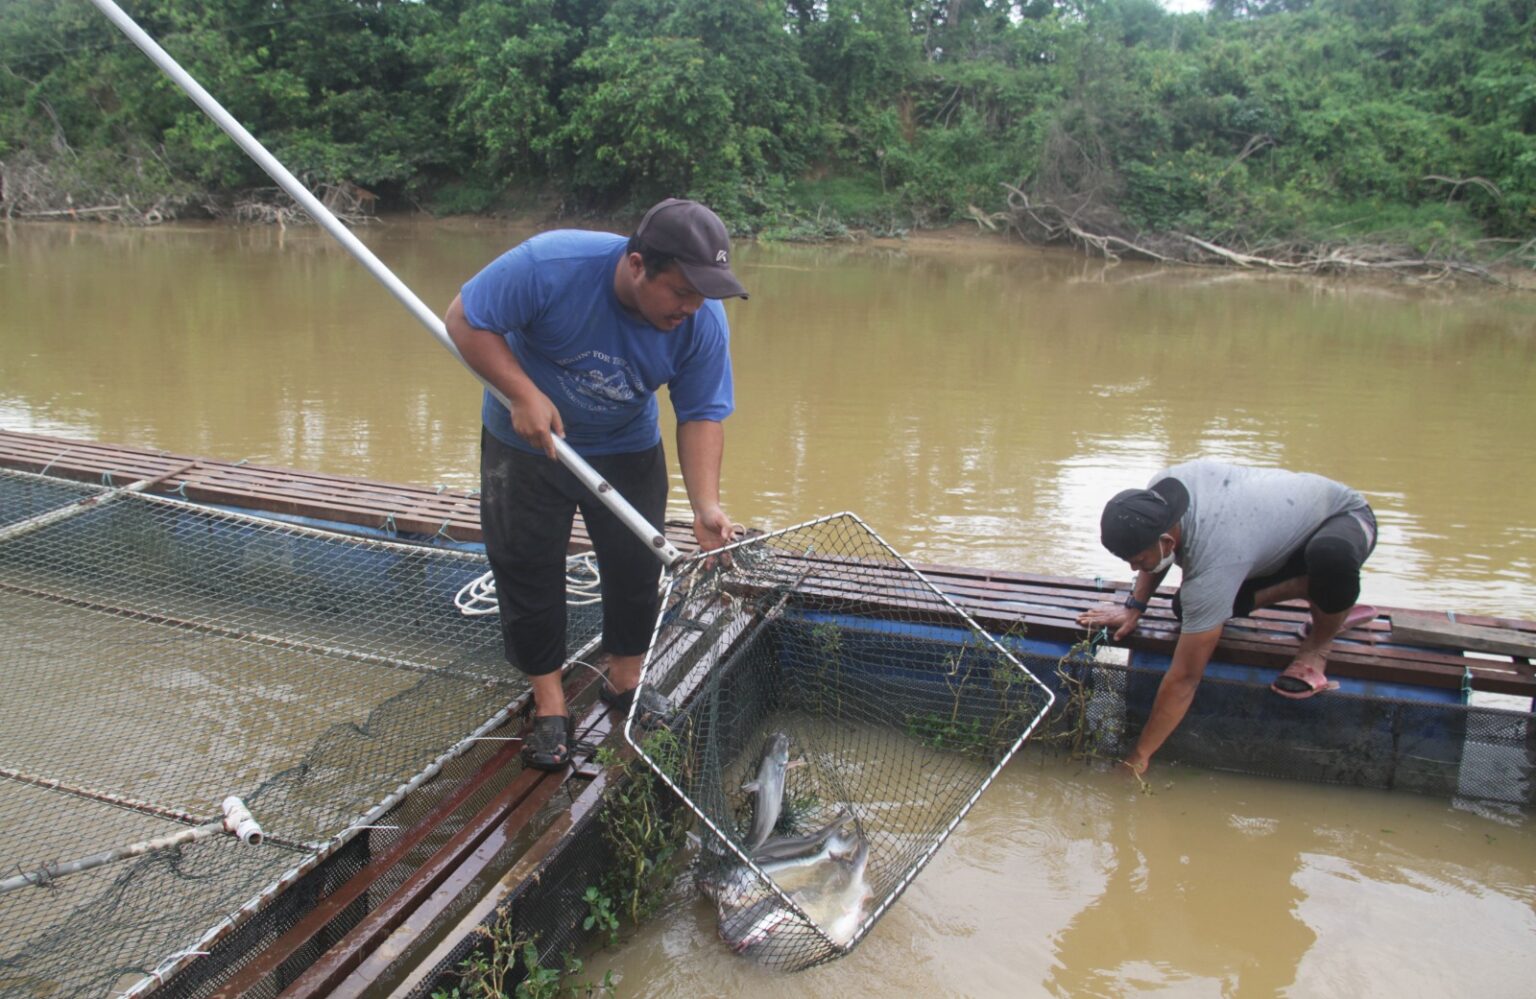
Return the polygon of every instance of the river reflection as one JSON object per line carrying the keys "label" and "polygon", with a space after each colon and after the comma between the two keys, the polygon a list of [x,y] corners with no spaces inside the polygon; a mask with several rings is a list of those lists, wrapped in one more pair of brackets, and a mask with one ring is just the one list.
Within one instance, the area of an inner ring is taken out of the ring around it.
{"label": "river reflection", "polygon": [[[729,422],[723,499],[738,521],[771,529],[850,509],[912,561],[1122,580],[1126,570],[1098,547],[1097,520],[1104,498],[1170,463],[1204,455],[1317,472],[1353,484],[1373,502],[1382,533],[1364,578],[1364,598],[1377,603],[1536,617],[1536,295],[1147,268],[960,240],[949,246],[739,247],[736,266],[753,297],[729,303],[739,411]],[[617,968],[625,995],[933,994],[946,995],[1529,995],[1536,980],[1536,846],[1522,821],[1475,814],[1432,800],[1158,768],[1151,798],[1111,775],[1025,757],[1012,763],[902,899],[849,958],[785,981],[724,953],[710,913],[685,894],[620,952],[592,955],[588,966]],[[363,270],[316,229],[0,227],[0,427],[386,480],[475,488],[478,387]],[[359,234],[433,308],[445,306],[464,279],[530,231],[493,223],[388,221]]]}

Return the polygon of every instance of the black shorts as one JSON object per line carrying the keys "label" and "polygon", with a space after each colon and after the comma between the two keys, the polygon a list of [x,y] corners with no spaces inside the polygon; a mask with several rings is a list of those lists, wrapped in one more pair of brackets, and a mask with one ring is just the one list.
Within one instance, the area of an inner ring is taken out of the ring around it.
{"label": "black shorts", "polygon": [[[566,660],[566,564],[575,510],[580,510],[602,574],[603,648],[612,655],[641,655],[647,650],[658,607],[661,564],[649,545],[641,540],[558,461],[510,447],[482,427],[481,444],[481,523],[487,554],[494,574],[505,654],[509,662],[526,675],[542,675],[559,670]],[[663,529],[668,485],[664,447],[659,444],[647,451],[591,457],[588,461],[652,526]]]}
{"label": "black shorts", "polygon": [[[1341,613],[1357,603],[1360,590],[1360,569],[1376,545],[1377,527],[1373,511],[1367,507],[1336,515],[1323,522],[1287,559],[1280,569],[1270,574],[1245,580],[1234,598],[1231,617],[1247,617],[1254,611],[1256,595],[1266,588],[1301,577],[1308,579],[1307,600],[1325,613]],[[1177,617],[1182,618],[1182,606],[1176,593],[1172,609]]]}
{"label": "black shorts", "polygon": [[1336,515],[1325,521],[1287,560],[1276,573],[1246,580],[1234,599],[1233,616],[1248,616],[1254,610],[1255,594],[1271,586],[1304,576],[1308,579],[1308,600],[1324,613],[1341,613],[1356,603],[1360,590],[1360,570],[1375,546],[1377,530],[1373,511],[1367,506],[1358,510]]}

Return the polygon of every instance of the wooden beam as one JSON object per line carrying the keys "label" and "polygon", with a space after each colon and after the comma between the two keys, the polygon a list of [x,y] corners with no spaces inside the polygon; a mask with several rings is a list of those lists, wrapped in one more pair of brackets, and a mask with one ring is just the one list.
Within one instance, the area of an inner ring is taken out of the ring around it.
{"label": "wooden beam", "polygon": [[1428,646],[1499,655],[1505,655],[1526,659],[1536,657],[1536,635],[1526,635],[1514,630],[1496,629],[1453,621],[1447,616],[1408,611],[1393,611],[1391,615],[1391,635],[1394,642],[1403,644]]}

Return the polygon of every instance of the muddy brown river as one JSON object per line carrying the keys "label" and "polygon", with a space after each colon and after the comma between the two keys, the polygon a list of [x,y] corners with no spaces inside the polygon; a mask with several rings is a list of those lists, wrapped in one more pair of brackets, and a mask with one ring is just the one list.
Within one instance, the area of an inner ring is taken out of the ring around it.
{"label": "muddy brown river", "polygon": [[[738,410],[728,422],[723,500],[737,521],[771,529],[850,509],[911,561],[1123,580],[1124,568],[1098,547],[1097,518],[1104,499],[1167,464],[1203,455],[1316,472],[1360,488],[1378,513],[1381,541],[1365,570],[1364,599],[1386,604],[1536,618],[1536,293],[1119,265],[954,237],[875,246],[741,245],[736,268],[753,295],[730,305]],[[849,958],[785,979],[723,949],[708,906],[682,891],[621,947],[587,956],[594,978],[613,968],[621,995],[1447,996],[1520,997],[1536,994],[1536,843],[1526,818],[1435,799],[1156,767],[1151,796],[1118,775],[1025,752],[1010,765],[908,891]],[[0,228],[0,427],[401,482],[475,487],[479,391],[471,379],[363,270],[318,231],[179,226],[147,230],[15,225]],[[359,234],[432,307],[444,307],[465,278],[531,230],[493,222],[389,220]],[[680,478],[674,475],[673,515],[685,513]]]}

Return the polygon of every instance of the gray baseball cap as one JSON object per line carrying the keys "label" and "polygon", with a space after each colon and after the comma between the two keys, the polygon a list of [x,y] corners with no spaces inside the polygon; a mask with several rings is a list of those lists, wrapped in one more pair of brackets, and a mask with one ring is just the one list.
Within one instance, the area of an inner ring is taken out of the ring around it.
{"label": "gray baseball cap", "polygon": [[676,258],[679,268],[692,286],[709,299],[722,299],[732,297],[748,298],[748,294],[730,269],[730,242],[725,225],[713,211],[698,202],[681,199],[667,199],[653,206],[646,214],[635,231],[635,237],[648,247]]}

